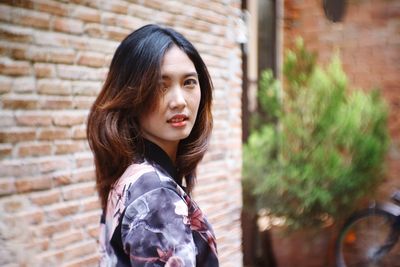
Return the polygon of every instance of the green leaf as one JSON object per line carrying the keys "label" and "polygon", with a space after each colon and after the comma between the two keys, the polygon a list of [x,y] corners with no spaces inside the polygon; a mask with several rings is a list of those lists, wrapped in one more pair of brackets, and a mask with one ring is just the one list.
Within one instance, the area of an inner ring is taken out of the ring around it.
{"label": "green leaf", "polygon": [[262,73],[259,85],[258,96],[259,110],[251,119],[254,125],[248,140],[243,149],[243,189],[245,197],[250,196],[256,200],[256,206],[249,207],[267,209],[272,215],[285,217],[287,224],[293,228],[316,226],[321,226],[327,217],[337,219],[351,211],[362,197],[372,193],[383,178],[384,161],[389,141],[387,126],[387,106],[377,90],[366,91],[349,87],[346,75],[341,65],[339,53],[334,54],[331,61],[326,67],[317,64],[317,55],[307,50],[303,41],[299,38],[294,49],[287,51],[283,66],[284,82],[280,82],[273,77],[272,71],[267,70]]}

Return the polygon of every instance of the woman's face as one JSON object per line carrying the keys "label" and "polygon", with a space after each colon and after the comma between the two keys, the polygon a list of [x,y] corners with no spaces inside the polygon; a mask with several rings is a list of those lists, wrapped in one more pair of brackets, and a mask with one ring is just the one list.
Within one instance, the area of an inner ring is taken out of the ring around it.
{"label": "woman's face", "polygon": [[140,116],[139,121],[142,133],[145,138],[158,145],[174,160],[176,155],[176,151],[179,141],[189,136],[195,122],[201,97],[201,93],[197,73],[194,64],[182,50],[175,46],[173,46],[166,52],[161,65],[161,78],[160,85],[163,91],[156,108],[148,113]]}

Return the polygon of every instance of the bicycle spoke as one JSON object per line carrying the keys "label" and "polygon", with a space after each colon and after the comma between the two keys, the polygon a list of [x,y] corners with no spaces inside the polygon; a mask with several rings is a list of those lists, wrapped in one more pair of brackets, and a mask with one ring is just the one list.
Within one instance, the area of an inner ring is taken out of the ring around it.
{"label": "bicycle spoke", "polygon": [[400,262],[396,261],[395,256],[386,257],[387,253],[391,250],[398,239],[398,232],[393,230],[394,222],[394,216],[381,211],[375,214],[369,210],[368,213],[364,213],[350,221],[345,230],[344,235],[341,236],[340,245],[340,249],[341,255],[337,262],[343,262],[345,267],[389,267],[400,266]]}

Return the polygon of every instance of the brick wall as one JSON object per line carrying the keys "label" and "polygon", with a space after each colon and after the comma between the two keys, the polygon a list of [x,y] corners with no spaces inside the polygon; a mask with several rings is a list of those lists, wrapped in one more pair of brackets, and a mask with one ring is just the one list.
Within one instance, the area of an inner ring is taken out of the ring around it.
{"label": "brick wall", "polygon": [[241,59],[240,48],[235,39],[237,20],[240,15],[240,0],[204,1],[164,1],[160,0],[140,1],[99,1],[74,0],[68,1],[38,0],[2,0],[0,4],[0,225],[0,265],[57,266],[97,266],[97,240],[100,209],[94,185],[94,171],[91,154],[85,138],[85,123],[89,108],[100,89],[107,71],[107,67],[118,44],[128,33],[147,23],[159,23],[174,27],[190,39],[199,50],[209,67],[215,85],[214,108],[215,125],[210,150],[200,167],[195,198],[214,226],[218,241],[221,266],[240,266],[242,261],[240,220],[241,196],[240,180],[241,166]]}
{"label": "brick wall", "polygon": [[386,181],[380,189],[382,199],[387,200],[388,194],[392,192],[395,187],[399,188],[400,157],[400,46],[399,24],[400,20],[400,2],[395,0],[353,0],[347,1],[347,10],[343,21],[339,23],[333,23],[325,17],[322,7],[322,1],[316,0],[285,0],[284,31],[284,44],[286,48],[292,45],[295,36],[302,36],[308,48],[318,52],[319,56],[319,62],[324,64],[328,62],[335,50],[339,49],[344,69],[348,75],[350,84],[354,87],[366,90],[378,87],[386,100],[390,109],[389,118],[389,129],[392,140],[388,155],[388,173]]}

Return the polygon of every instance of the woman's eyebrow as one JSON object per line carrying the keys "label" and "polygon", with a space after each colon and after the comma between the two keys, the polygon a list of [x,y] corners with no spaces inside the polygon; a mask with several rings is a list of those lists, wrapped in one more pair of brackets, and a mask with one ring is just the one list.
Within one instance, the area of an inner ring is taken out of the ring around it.
{"label": "woman's eyebrow", "polygon": [[194,77],[198,78],[198,76],[197,72],[191,72],[184,75],[185,78],[191,76],[196,76]]}
{"label": "woman's eyebrow", "polygon": [[[198,76],[197,72],[188,72],[190,73],[186,73],[182,76],[185,78],[192,76],[196,77],[197,79],[198,77]],[[167,79],[171,79],[171,75],[167,74],[162,74],[161,78],[164,79],[169,80]]]}

